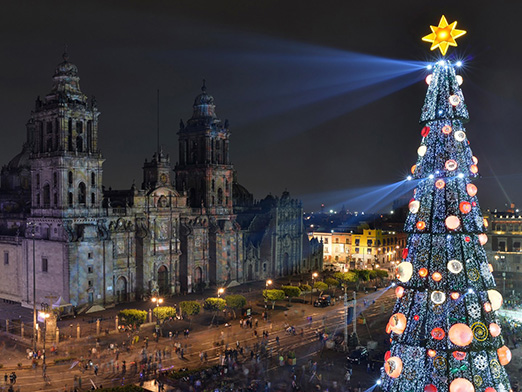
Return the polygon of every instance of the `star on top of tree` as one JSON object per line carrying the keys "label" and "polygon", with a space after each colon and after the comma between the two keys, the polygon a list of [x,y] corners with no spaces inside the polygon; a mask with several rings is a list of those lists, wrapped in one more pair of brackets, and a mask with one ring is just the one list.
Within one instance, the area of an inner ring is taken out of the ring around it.
{"label": "star on top of tree", "polygon": [[445,55],[449,46],[458,46],[455,40],[465,34],[466,34],[466,30],[460,30],[456,29],[457,21],[450,24],[448,24],[446,19],[444,15],[441,18],[438,26],[430,26],[432,33],[423,37],[422,40],[426,42],[432,42],[431,51],[439,48],[443,56]]}

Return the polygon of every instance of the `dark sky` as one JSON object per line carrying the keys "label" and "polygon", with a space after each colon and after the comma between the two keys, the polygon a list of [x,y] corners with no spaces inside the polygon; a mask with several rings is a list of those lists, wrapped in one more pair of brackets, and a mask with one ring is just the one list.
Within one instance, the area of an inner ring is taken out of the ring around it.
{"label": "dark sky", "polygon": [[224,1],[51,1],[1,1],[0,30],[0,164],[5,164],[20,150],[25,137],[25,126],[36,97],[50,92],[52,75],[67,43],[71,62],[79,67],[83,93],[96,96],[100,112],[99,145],[105,158],[104,184],[113,188],[129,188],[134,178],[141,185],[143,159],[151,157],[156,148],[156,89],[161,89],[160,113],[161,143],[175,164],[177,157],[177,134],[179,119],[189,119],[194,98],[200,92],[201,80],[206,77],[208,92],[214,96],[219,117],[230,121],[232,156],[241,183],[259,198],[286,190],[304,200],[306,210],[317,210],[322,201],[329,207],[366,208],[353,200],[354,188],[361,194],[372,189],[372,197],[383,197],[376,188],[402,180],[416,160],[416,150],[420,142],[419,114],[426,90],[425,73],[411,64],[438,58],[421,39],[444,13],[450,23],[457,19],[457,27],[469,31],[449,53],[466,60],[463,89],[472,120],[465,126],[483,178],[477,182],[482,207],[502,209],[507,201],[522,202],[521,105],[522,92],[520,27],[521,1],[463,1],[443,2],[373,0],[365,1],[228,0]]}

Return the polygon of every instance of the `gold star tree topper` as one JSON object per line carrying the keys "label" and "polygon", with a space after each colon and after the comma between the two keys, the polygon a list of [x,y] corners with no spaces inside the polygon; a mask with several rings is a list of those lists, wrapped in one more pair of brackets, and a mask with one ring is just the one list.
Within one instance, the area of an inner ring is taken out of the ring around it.
{"label": "gold star tree topper", "polygon": [[457,21],[450,24],[448,24],[444,14],[441,18],[438,26],[430,26],[432,33],[423,37],[422,40],[428,42],[432,42],[431,51],[439,48],[443,56],[445,55],[449,46],[458,46],[455,40],[465,34],[466,34],[466,31],[456,29]]}

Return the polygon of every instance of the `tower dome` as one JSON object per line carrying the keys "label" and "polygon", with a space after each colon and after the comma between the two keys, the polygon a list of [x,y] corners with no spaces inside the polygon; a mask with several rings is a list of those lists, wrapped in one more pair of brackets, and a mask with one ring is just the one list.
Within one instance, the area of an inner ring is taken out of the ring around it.
{"label": "tower dome", "polygon": [[202,93],[198,95],[195,99],[193,107],[193,114],[192,119],[209,118],[217,118],[215,111],[214,98],[207,93],[206,85],[206,81],[204,79],[202,88],[201,86]]}

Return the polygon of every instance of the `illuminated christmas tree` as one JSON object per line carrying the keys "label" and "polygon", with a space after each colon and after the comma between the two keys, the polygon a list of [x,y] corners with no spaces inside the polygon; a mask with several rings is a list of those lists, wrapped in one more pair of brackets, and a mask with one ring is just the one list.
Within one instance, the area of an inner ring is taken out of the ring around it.
{"label": "illuminated christmas tree", "polygon": [[[470,181],[478,175],[477,158],[472,153],[464,126],[468,119],[468,113],[460,86],[463,79],[455,72],[461,64],[443,59],[432,66],[432,73],[425,79],[429,85],[420,120],[422,140],[418,152],[418,161],[412,168],[412,176],[418,183],[409,205],[409,211],[404,230],[409,233],[408,246],[397,269],[396,304],[387,327],[391,337],[391,349],[386,353],[382,387],[385,392],[510,392],[509,380],[504,367],[512,359],[501,335],[500,325],[496,312],[502,304],[502,296],[495,288],[495,282],[483,246],[487,241],[486,230],[487,222],[482,216],[477,197],[477,187]],[[444,56],[449,46],[456,46],[455,39],[466,32],[456,29],[456,21],[449,26],[443,16],[438,26],[431,26],[432,33],[422,39],[432,43],[432,50],[439,48]]]}

